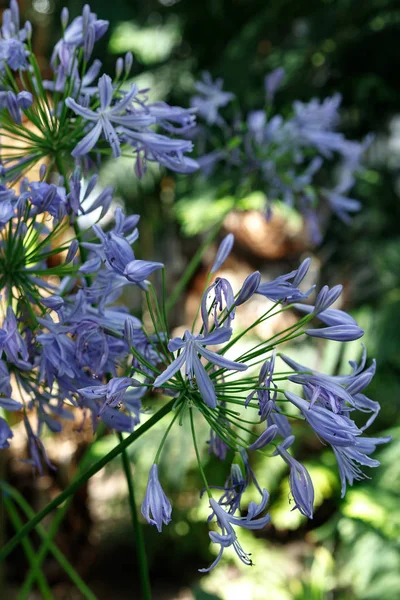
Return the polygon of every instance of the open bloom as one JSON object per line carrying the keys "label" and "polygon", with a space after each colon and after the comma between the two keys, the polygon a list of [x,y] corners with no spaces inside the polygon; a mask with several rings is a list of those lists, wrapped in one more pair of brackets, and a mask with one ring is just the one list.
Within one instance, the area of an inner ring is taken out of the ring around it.
{"label": "open bloom", "polygon": [[333,446],[348,446],[356,444],[356,437],[360,435],[361,431],[352,420],[345,416],[333,412],[317,405],[311,407],[310,403],[302,399],[292,392],[285,392],[286,398],[300,410],[317,435],[327,441]]}
{"label": "open bloom", "polygon": [[220,562],[224,549],[232,545],[240,559],[245,565],[251,566],[253,564],[248,554],[242,548],[238,540],[233,526],[243,527],[250,530],[255,530],[264,528],[270,522],[270,515],[268,514],[263,517],[256,518],[265,510],[269,496],[268,492],[264,489],[262,492],[262,500],[258,506],[254,502],[250,502],[247,515],[246,517],[236,517],[229,512],[226,512],[222,506],[214,499],[210,497],[210,506],[213,512],[211,518],[215,515],[217,523],[221,530],[221,533],[215,532],[210,532],[209,535],[211,541],[220,545],[220,550],[218,555],[214,562],[208,568],[198,570],[201,572],[207,572],[211,570]]}
{"label": "open bloom", "polygon": [[277,277],[276,279],[270,282],[262,283],[258,286],[256,293],[264,296],[272,301],[277,302],[284,300],[291,302],[295,302],[307,298],[315,286],[314,286],[304,293],[300,291],[298,287],[307,274],[311,263],[311,259],[307,258],[301,264],[298,269],[291,272],[285,275]]}
{"label": "open bloom", "polygon": [[192,97],[191,105],[198,110],[198,114],[205,118],[208,124],[210,125],[223,123],[223,119],[219,114],[219,109],[227,105],[234,97],[233,93],[223,91],[223,80],[219,78],[213,81],[209,73],[205,72],[201,81],[196,82],[195,86],[198,94]]}
{"label": "open bloom", "polygon": [[391,436],[377,438],[358,438],[355,445],[347,447],[333,447],[334,452],[337,460],[341,482],[341,494],[343,498],[346,492],[346,484],[352,485],[354,481],[368,478],[363,472],[359,466],[376,467],[380,465],[379,461],[370,457],[369,454],[375,451],[377,445],[387,443],[392,440]]}
{"label": "open bloom", "polygon": [[154,387],[159,387],[166,382],[185,365],[185,375],[193,382],[194,378],[204,402],[211,408],[215,408],[217,404],[216,394],[213,383],[207,371],[203,365],[198,355],[199,354],[206,359],[212,364],[229,370],[242,371],[248,369],[245,364],[229,360],[220,354],[210,351],[204,347],[208,345],[217,345],[225,342],[229,340],[232,334],[232,328],[222,327],[205,336],[199,335],[195,336],[187,330],[182,338],[174,338],[169,341],[168,348],[171,352],[181,350],[180,354],[154,382]]}
{"label": "open bloom", "polygon": [[139,385],[137,381],[129,377],[118,377],[111,379],[106,385],[92,386],[84,388],[78,390],[80,395],[88,399],[103,402],[99,412],[99,416],[108,407],[112,408],[117,406],[122,402],[128,387],[137,386]]}
{"label": "open bloom", "polygon": [[98,111],[94,111],[79,104],[72,98],[66,98],[66,105],[78,115],[95,124],[89,132],[77,145],[72,152],[72,156],[76,157],[85,155],[92,150],[102,133],[112,148],[113,156],[116,157],[120,156],[120,143],[114,125],[123,125],[127,126],[140,124],[142,126],[154,123],[155,119],[149,115],[141,113],[138,117],[134,114],[125,114],[134,97],[139,92],[135,84],[124,97],[111,107],[111,103],[113,99],[113,90],[111,78],[105,74],[99,79],[98,90],[100,102],[100,107]]}

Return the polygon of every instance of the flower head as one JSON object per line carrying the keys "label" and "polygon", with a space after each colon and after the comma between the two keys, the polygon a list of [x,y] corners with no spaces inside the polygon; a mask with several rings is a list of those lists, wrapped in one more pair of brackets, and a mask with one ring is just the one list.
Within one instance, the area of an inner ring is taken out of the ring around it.
{"label": "flower head", "polygon": [[248,369],[245,364],[228,360],[222,355],[206,349],[207,345],[219,345],[229,340],[232,334],[232,329],[226,327],[222,327],[205,336],[199,335],[195,336],[187,330],[182,338],[174,338],[169,342],[168,347],[171,352],[180,350],[180,354],[175,359],[162,374],[157,377],[154,382],[154,387],[160,387],[169,380],[185,365],[185,374],[189,379],[192,386],[195,380],[202,399],[211,408],[215,408],[217,403],[215,388],[209,374],[203,365],[198,355],[202,356],[212,365],[216,365],[224,369],[242,371]]}

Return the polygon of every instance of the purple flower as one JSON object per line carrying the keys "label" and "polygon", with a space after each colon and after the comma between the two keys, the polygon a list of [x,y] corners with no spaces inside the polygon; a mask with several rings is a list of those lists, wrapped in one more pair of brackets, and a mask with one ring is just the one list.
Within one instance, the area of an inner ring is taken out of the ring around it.
{"label": "purple flower", "polygon": [[233,546],[240,560],[246,565],[250,566],[253,564],[248,554],[242,548],[235,533],[234,526],[243,527],[250,530],[256,530],[264,528],[270,521],[270,515],[268,514],[263,517],[256,518],[265,510],[269,497],[267,490],[262,490],[262,500],[258,506],[254,502],[250,502],[246,517],[236,517],[229,512],[226,512],[222,506],[215,500],[211,497],[209,502],[212,513],[209,520],[215,516],[219,527],[222,533],[214,532],[210,532],[209,536],[212,542],[220,545],[220,550],[218,555],[214,562],[207,569],[199,569],[200,572],[208,572],[214,568],[220,562],[225,548]]}
{"label": "purple flower", "polygon": [[0,347],[5,353],[8,361],[14,364],[18,367],[24,370],[29,370],[32,366],[29,362],[29,355],[27,347],[21,335],[18,330],[18,323],[12,308],[13,307],[9,306],[7,308],[6,317],[3,324],[3,329],[0,329]]}
{"label": "purple flower", "polygon": [[289,480],[291,492],[295,503],[293,510],[297,509],[305,516],[311,519],[313,518],[314,490],[311,478],[306,468],[288,453],[287,448],[294,442],[294,437],[290,436],[281,444],[277,448],[276,453],[278,453],[290,467],[290,475]]}
{"label": "purple flower", "polygon": [[[231,322],[235,317],[235,306],[233,290],[228,280],[224,278],[217,278],[214,283],[209,286],[203,295],[201,303],[201,313],[205,335],[207,335],[209,331],[209,311],[212,310],[212,313],[215,327],[219,327],[219,323],[217,311],[222,312],[225,304],[226,314],[227,316],[223,326],[230,327]],[[212,299],[211,306],[207,310],[207,300],[211,292],[215,294]]]}
{"label": "purple flower", "polygon": [[317,436],[322,438],[328,442],[333,446],[348,446],[355,445],[357,436],[361,435],[361,430],[357,427],[355,423],[347,417],[330,411],[323,407],[315,405],[311,408],[310,403],[302,399],[291,392],[285,392],[286,398],[300,410],[313,429]]}
{"label": "purple flower", "polygon": [[276,351],[275,349],[270,359],[266,361],[261,368],[258,379],[258,388],[262,388],[264,387],[267,389],[258,389],[251,392],[247,397],[245,402],[245,406],[247,406],[257,393],[257,397],[259,406],[259,414],[261,419],[264,420],[269,416],[272,410],[276,408],[275,402],[277,397],[276,385],[273,381],[273,376],[275,365]]}
{"label": "purple flower", "polygon": [[311,329],[305,330],[305,333],[310,336],[325,339],[342,342],[352,341],[356,340],[360,338],[364,335],[364,330],[357,326],[358,325],[348,324],[340,325],[336,325],[324,328],[316,329]]}
{"label": "purple flower", "polygon": [[234,242],[234,235],[230,233],[223,239],[218,249],[215,260],[211,269],[209,273],[214,273],[221,268],[221,267],[226,260],[230,253],[232,249]]}
{"label": "purple flower", "polygon": [[24,43],[27,37],[27,32],[31,24],[26,23],[26,26],[20,30],[20,19],[18,3],[16,0],[10,0],[10,8],[3,11],[3,20],[1,29],[0,44],[0,61],[5,62],[12,70],[25,69],[28,67],[27,57],[29,53]]}
{"label": "purple flower", "polygon": [[261,278],[260,272],[256,271],[251,274],[246,278],[240,291],[235,301],[235,305],[239,306],[243,304],[249,300],[256,292],[260,284]]}
{"label": "purple flower", "polygon": [[[82,15],[74,19],[71,23],[65,30],[62,39],[58,41],[54,48],[51,60],[52,67],[56,69],[56,64],[64,70],[66,75],[72,64],[75,49],[87,45],[87,38],[90,37],[93,42],[98,40],[106,33],[109,24],[108,21],[98,19],[96,14],[90,12],[90,7],[86,4],[83,8]],[[64,23],[65,21],[65,12],[64,14]]]}
{"label": "purple flower", "polygon": [[39,437],[33,433],[33,431],[29,421],[25,415],[24,418],[24,423],[26,431],[28,438],[28,444],[30,456],[30,459],[25,462],[32,465],[36,468],[40,475],[43,475],[43,460],[51,470],[55,470],[54,465],[50,462],[43,444]]}
{"label": "purple flower", "polygon": [[31,106],[33,101],[32,95],[28,92],[24,91],[17,94],[11,91],[0,91],[0,108],[7,108],[8,112],[9,112],[11,117],[17,124],[22,125],[22,118],[21,109],[25,110]]}
{"label": "purple flower", "polygon": [[111,186],[104,188],[93,202],[89,208],[83,209],[82,205],[88,198],[94,190],[98,180],[98,175],[93,175],[90,179],[83,192],[82,189],[82,176],[80,171],[77,167],[70,179],[70,192],[67,197],[68,214],[71,215],[88,214],[101,207],[102,209],[99,219],[100,221],[110,208],[114,188]]}
{"label": "purple flower", "polygon": [[[249,483],[249,477],[245,478],[239,465],[233,462],[231,466],[230,474],[223,488],[216,486],[211,486],[212,489],[223,490],[224,492],[218,502],[219,506],[228,508],[227,512],[233,515],[240,507],[242,496]],[[203,490],[201,495],[203,495],[205,490]]]}
{"label": "purple flower", "polygon": [[334,131],[339,121],[339,115],[338,110],[341,103],[341,97],[339,93],[333,96],[325,99],[321,103],[318,99],[313,99],[307,104],[296,101],[293,105],[295,115],[289,124],[294,127],[295,134],[298,138],[297,143],[308,146],[314,146],[324,157],[330,157],[333,151],[340,152],[346,142],[343,134]]}
{"label": "purple flower", "polygon": [[[139,234],[136,226],[139,219],[137,215],[132,215],[128,217],[124,216],[122,211],[119,207],[115,213],[116,224],[113,230],[105,234],[100,227],[94,224],[93,228],[94,232],[101,241],[101,244],[87,243],[82,243],[85,248],[95,253],[96,257],[88,260],[79,270],[83,273],[93,273],[99,270],[103,263],[111,271],[118,275],[123,283],[131,282],[146,290],[147,286],[146,278],[155,270],[163,267],[162,263],[156,262],[137,260],[131,247],[132,243],[137,240]],[[128,233],[127,237],[123,236]]]}
{"label": "purple flower", "polygon": [[[103,411],[101,415],[101,419],[105,422],[107,426],[119,432],[132,432],[135,426],[138,422],[138,420],[127,414],[117,409],[106,407]],[[95,431],[95,422],[94,417],[93,419],[93,431]],[[95,416],[96,412],[93,412],[93,417]]]}
{"label": "purple flower", "polygon": [[263,433],[258,437],[258,439],[249,446],[248,445],[248,450],[258,450],[263,448],[271,443],[275,438],[278,433],[278,428],[276,424],[271,425],[267,427]]}
{"label": "purple flower", "polygon": [[42,333],[37,336],[37,340],[41,346],[41,351],[39,356],[40,368],[40,380],[46,381],[51,390],[55,380],[66,377],[73,380],[75,377],[78,365],[75,358],[75,345],[73,341],[67,334],[69,329],[57,323],[53,323],[50,318],[42,319],[40,317],[39,322],[43,327],[48,329],[49,333]]}
{"label": "purple flower", "polygon": [[157,464],[153,464],[150,470],[146,493],[141,509],[142,514],[149,523],[156,526],[159,532],[161,532],[163,522],[166,526],[171,520],[172,507],[161,486],[158,477],[158,468]]}
{"label": "purple flower", "polygon": [[[357,200],[348,197],[347,194],[350,189],[354,184],[353,168],[349,166],[345,166],[342,170],[339,182],[333,190],[322,190],[331,208],[340,219],[346,224],[351,224],[351,218],[350,214],[357,212],[361,209],[361,203]],[[356,164],[359,163],[357,159]]]}
{"label": "purple flower", "polygon": [[183,139],[173,139],[163,135],[150,131],[136,131],[123,127],[121,130],[122,139],[131,145],[135,150],[137,154],[135,169],[137,175],[140,179],[145,171],[146,161],[155,162],[179,173],[188,174],[196,171],[199,167],[198,162],[184,155],[187,152],[191,152],[193,148],[193,142]]}
{"label": "purple flower", "polygon": [[120,156],[120,143],[117,132],[113,125],[138,126],[142,126],[150,124],[154,122],[154,118],[149,115],[140,114],[137,118],[134,113],[129,114],[125,111],[131,104],[133,99],[138,93],[137,85],[133,85],[131,89],[124,97],[111,107],[113,96],[113,90],[111,78],[105,74],[99,80],[98,87],[98,91],[100,102],[100,107],[96,112],[79,104],[72,98],[67,98],[65,102],[68,107],[84,119],[95,124],[89,132],[77,145],[72,152],[72,156],[76,157],[86,155],[92,150],[102,133],[112,148],[113,156],[116,157]]}
{"label": "purple flower", "polygon": [[371,400],[361,393],[370,383],[375,373],[376,365],[374,360],[366,370],[366,351],[364,346],[362,358],[359,365],[350,360],[350,365],[353,369],[352,373],[348,375],[329,376],[310,369],[297,363],[281,353],[281,358],[299,374],[289,376],[289,380],[302,385],[305,396],[310,402],[310,408],[316,403],[337,413],[348,412],[347,404],[363,412],[373,413],[364,426],[359,430],[364,431],[375,419],[380,409],[379,403]]}
{"label": "purple flower", "polygon": [[118,275],[123,276],[125,268],[131,261],[136,260],[131,245],[139,238],[139,233],[136,227],[139,220],[137,214],[126,218],[119,206],[115,212],[115,226],[113,230],[105,234],[99,226],[94,225],[93,229],[97,237],[101,240],[101,244],[88,243],[84,242],[83,247],[90,251],[95,253],[96,258],[90,259],[81,267],[80,271],[85,272],[92,273],[100,269],[103,262],[109,270],[114,272]]}
{"label": "purple flower", "polygon": [[163,102],[156,102],[151,104],[146,105],[146,109],[156,118],[158,124],[166,131],[170,133],[185,133],[195,126],[196,119],[195,114],[196,111],[192,109],[186,109],[174,106],[170,106]]}
{"label": "purple flower", "polygon": [[[330,308],[318,313],[317,318],[324,323],[329,326],[345,325],[353,325],[357,326],[355,319],[345,312],[339,309],[333,309]],[[298,311],[304,312],[308,314],[315,314],[315,308],[313,305],[299,304],[297,303],[293,305]]]}
{"label": "purple flower", "polygon": [[147,277],[154,271],[160,269],[164,267],[163,263],[140,260],[135,259],[127,264],[124,270],[124,274],[128,281],[137,285],[143,289],[147,289]]}
{"label": "purple flower", "polygon": [[98,403],[102,404],[98,414],[101,416],[105,409],[117,407],[123,400],[128,387],[139,386],[139,383],[135,380],[129,377],[118,377],[112,379],[105,385],[91,386],[84,388],[78,390],[79,394],[84,398],[88,400],[94,400]]}
{"label": "purple flower", "polygon": [[14,207],[10,200],[7,199],[0,202],[0,231],[4,228],[7,223],[14,217],[15,212]]}
{"label": "purple flower", "polygon": [[343,289],[343,285],[337,285],[331,289],[327,286],[323,287],[318,294],[315,301],[315,305],[313,313],[316,316],[328,309],[339,297]]}
{"label": "purple flower", "polygon": [[235,97],[233,93],[222,91],[223,81],[222,79],[217,79],[213,82],[210,74],[206,72],[203,75],[202,81],[196,82],[195,87],[198,94],[192,97],[191,102],[191,106],[197,109],[198,114],[210,125],[217,124],[219,125],[223,123],[223,119],[219,114],[219,109],[225,106]]}
{"label": "purple flower", "polygon": [[277,302],[284,300],[288,302],[295,302],[301,299],[307,298],[309,294],[314,290],[314,286],[304,293],[300,291],[298,287],[305,277],[309,269],[311,263],[311,259],[305,259],[301,264],[299,268],[285,275],[278,277],[274,281],[260,284],[256,292],[256,293],[266,297],[272,301]]}
{"label": "purple flower", "polygon": [[333,447],[337,461],[342,485],[341,492],[343,498],[346,492],[346,484],[353,485],[354,480],[359,480],[367,478],[359,466],[376,467],[380,465],[379,461],[370,458],[369,454],[375,451],[376,445],[391,442],[391,436],[379,438],[365,438],[361,437],[357,439],[355,445],[346,447],[340,446]]}
{"label": "purple flower", "polygon": [[10,444],[8,440],[12,438],[14,435],[6,420],[4,418],[0,417],[0,449],[5,449],[10,447]]}
{"label": "purple flower", "polygon": [[205,403],[212,408],[215,408],[217,403],[216,394],[212,380],[203,365],[198,355],[199,354],[212,364],[229,370],[242,371],[246,370],[247,366],[242,363],[231,361],[220,354],[210,351],[204,347],[208,345],[218,345],[229,340],[232,334],[232,328],[220,328],[205,336],[199,335],[195,336],[187,330],[182,338],[174,338],[169,341],[168,348],[172,353],[180,349],[181,352],[162,374],[158,376],[154,382],[154,387],[160,387],[170,379],[185,365],[185,374],[190,380],[192,386],[195,378],[198,389]]}
{"label": "purple flower", "polygon": [[[209,446],[209,454],[213,454],[222,461],[225,460],[229,448],[225,441],[211,428],[210,431],[210,438],[207,442]],[[229,422],[225,420],[226,427]]]}
{"label": "purple flower", "polygon": [[65,216],[66,212],[66,191],[64,187],[39,181],[35,182],[30,182],[25,178],[22,183],[21,188],[22,193],[20,197],[20,201],[28,199],[33,206],[31,212],[32,216],[39,213],[47,212],[57,219],[61,216]]}

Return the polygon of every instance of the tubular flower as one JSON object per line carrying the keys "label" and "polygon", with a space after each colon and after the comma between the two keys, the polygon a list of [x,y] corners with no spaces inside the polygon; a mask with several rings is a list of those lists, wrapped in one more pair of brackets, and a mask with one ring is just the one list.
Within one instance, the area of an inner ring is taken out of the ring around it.
{"label": "tubular flower", "polygon": [[162,488],[159,482],[158,475],[158,468],[157,464],[153,464],[150,470],[148,482],[144,501],[142,505],[141,511],[145,519],[151,524],[156,526],[159,532],[161,532],[163,522],[166,526],[171,520],[171,505]]}
{"label": "tubular flower", "polygon": [[199,569],[200,572],[208,572],[217,566],[221,559],[225,548],[232,546],[240,559],[246,566],[251,566],[253,563],[249,556],[242,548],[238,540],[233,526],[244,527],[242,528],[253,530],[263,529],[270,521],[270,515],[268,514],[263,517],[256,518],[265,510],[269,497],[268,491],[262,490],[262,500],[258,506],[253,502],[249,503],[247,517],[236,517],[232,514],[225,511],[223,507],[214,499],[210,497],[210,507],[212,511],[211,519],[215,516],[217,523],[221,530],[221,533],[215,532],[210,532],[209,536],[212,542],[220,545],[219,554],[213,563],[207,569]]}

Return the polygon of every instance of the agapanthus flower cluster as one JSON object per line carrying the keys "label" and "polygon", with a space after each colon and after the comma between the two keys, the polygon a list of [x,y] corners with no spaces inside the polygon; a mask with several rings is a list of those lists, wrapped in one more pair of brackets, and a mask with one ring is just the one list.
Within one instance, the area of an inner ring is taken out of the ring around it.
{"label": "agapanthus flower cluster", "polygon": [[[57,436],[66,421],[90,422],[95,432],[101,420],[109,430],[131,433],[143,418],[142,401],[150,408],[155,395],[169,402],[170,419],[152,465],[142,509],[143,516],[160,531],[173,517],[173,509],[159,481],[159,460],[169,433],[177,422],[190,429],[198,464],[209,499],[210,518],[220,530],[210,532],[210,540],[219,546],[219,555],[208,570],[217,565],[225,549],[232,546],[244,565],[253,564],[237,538],[238,528],[261,529],[269,523],[267,490],[257,480],[251,465],[252,452],[268,453],[270,460],[282,460],[289,466],[289,481],[295,509],[312,519],[314,492],[311,476],[290,450],[295,438],[291,423],[300,418],[320,440],[333,448],[345,494],[346,485],[365,476],[362,467],[376,467],[379,463],[369,455],[389,438],[366,438],[365,431],[379,412],[379,404],[363,394],[375,372],[375,362],[368,366],[365,349],[360,364],[351,362],[352,373],[330,377],[293,361],[279,346],[307,335],[343,343],[359,339],[364,333],[352,317],[332,306],[343,289],[324,287],[317,293],[303,284],[311,263],[307,258],[297,269],[268,282],[257,272],[250,274],[236,294],[228,279],[216,276],[235,244],[232,234],[223,239],[210,270],[196,318],[181,337],[174,336],[168,321],[165,268],[162,262],[138,259],[135,254],[139,238],[139,215],[127,215],[117,207],[112,224],[105,227],[101,221],[112,205],[113,188],[96,191],[97,175],[91,173],[92,155],[107,149],[118,157],[122,143],[134,150],[138,176],[148,159],[181,171],[194,167],[182,141],[148,129],[156,123],[169,134],[193,125],[192,111],[139,101],[137,88],[121,91],[123,64],[119,61],[114,82],[105,74],[94,87],[99,65],[86,68],[95,42],[108,27],[84,6],[83,14],[69,24],[66,10],[62,14],[64,33],[53,52],[54,82],[42,82],[30,45],[31,27],[21,30],[15,1],[5,15],[1,41],[3,84],[14,82],[15,91],[7,90],[0,119],[5,134],[22,145],[5,144],[0,187],[0,408],[0,449],[8,448],[14,435],[12,423],[21,422],[26,432],[30,462],[39,473],[54,468],[46,454],[43,433],[48,430]],[[208,451],[231,463],[224,487],[207,480],[196,435],[201,418],[210,429]],[[291,309],[300,315],[292,325],[244,351],[239,351],[241,338],[251,339],[253,329]],[[243,332],[236,327],[236,314],[256,293],[262,297],[266,310]],[[145,299],[151,328],[130,312],[121,297],[124,291]],[[248,505],[246,516],[241,515],[243,493],[252,485],[259,500]],[[85,231],[80,230],[78,217],[90,214],[96,222]],[[40,159],[39,179],[28,179],[28,169]],[[29,90],[17,90],[12,71],[16,69]],[[357,425],[353,417],[357,411],[370,415],[364,425]],[[149,278],[163,282],[159,294]],[[129,71],[129,57],[125,58],[125,77]],[[28,129],[24,117],[38,128]],[[316,293],[314,305],[308,301]]]}
{"label": "agapanthus flower cluster", "polygon": [[[367,367],[365,348],[359,365],[353,361],[351,374],[334,376],[322,374],[298,363],[278,350],[279,346],[303,335],[328,339],[343,343],[361,338],[363,331],[350,316],[331,306],[341,294],[341,286],[321,288],[313,305],[305,303],[315,288],[301,289],[311,262],[307,258],[296,270],[265,283],[257,271],[247,277],[237,295],[228,280],[215,275],[232,249],[233,237],[230,233],[222,242],[210,274],[193,327],[181,337],[170,337],[163,296],[160,300],[147,277],[165,268],[162,263],[136,259],[132,247],[138,240],[138,215],[125,216],[120,208],[115,211],[115,224],[106,232],[97,224],[90,229],[91,241],[79,244],[68,219],[60,220],[49,211],[38,211],[29,192],[15,193],[14,212],[1,232],[2,300],[4,315],[0,330],[2,386],[0,404],[5,413],[15,410],[23,415],[31,462],[42,473],[45,463],[53,469],[40,436],[45,428],[56,434],[62,429],[64,420],[90,418],[94,432],[100,420],[116,431],[131,432],[141,421],[142,401],[160,387],[167,397],[174,397],[173,414],[154,460],[142,509],[145,518],[160,529],[171,520],[172,507],[159,482],[158,463],[166,438],[177,419],[191,428],[194,446],[209,499],[211,514],[221,531],[212,531],[209,538],[221,548],[211,568],[218,563],[225,548],[232,546],[245,565],[253,564],[237,539],[236,528],[261,529],[271,520],[265,512],[269,495],[256,478],[251,466],[251,452],[269,452],[270,461],[279,457],[289,466],[289,481],[295,507],[306,517],[313,518],[314,485],[306,468],[288,451],[294,440],[291,422],[304,418],[316,436],[334,449],[344,492],[347,484],[364,477],[362,466],[374,467],[380,464],[369,455],[389,438],[366,438],[364,432],[379,412],[379,405],[363,394],[375,373],[375,362]],[[210,484],[204,474],[195,433],[201,417],[210,427],[209,450],[222,460],[234,459],[224,488]],[[238,355],[238,342],[260,323],[293,308],[301,316],[289,327]],[[133,287],[131,292],[147,296],[153,326],[150,331],[118,301],[125,286]],[[245,331],[235,331],[236,312],[256,294],[265,298],[265,312]],[[259,503],[250,503],[246,517],[240,516],[242,494],[251,484],[260,496]],[[1,447],[8,448],[14,433],[6,418],[0,417]],[[56,184],[50,198],[62,197],[72,216],[71,194]],[[356,410],[371,414],[364,426],[358,426],[352,418]],[[60,258],[58,266],[49,268],[48,259]],[[59,242],[68,231],[72,239]],[[322,323],[322,328],[310,324],[314,321]],[[89,253],[84,261],[79,252]],[[49,280],[57,276],[59,284]]]}
{"label": "agapanthus flower cluster", "polygon": [[[347,225],[353,214],[360,210],[361,203],[349,195],[355,182],[355,177],[361,166],[361,159],[371,140],[370,135],[361,143],[349,140],[339,131],[341,95],[337,94],[322,101],[314,99],[307,103],[297,101],[293,103],[292,112],[284,116],[279,113],[275,101],[276,94],[285,79],[283,68],[278,68],[265,77],[265,105],[259,109],[248,112],[241,106],[233,93],[224,91],[222,78],[213,81],[209,73],[203,73],[203,79],[195,84],[196,92],[191,101],[192,106],[197,109],[199,124],[193,133],[200,156],[199,160],[203,173],[209,178],[212,173],[227,175],[232,182],[232,194],[236,195],[257,189],[266,194],[266,217],[270,217],[274,201],[279,200],[296,209],[303,215],[313,241],[318,244],[321,240],[320,209],[321,201]],[[335,174],[327,183],[327,172]],[[222,191],[226,195],[226,176]]]}
{"label": "agapanthus flower cluster", "polygon": [[0,100],[2,137],[2,172],[10,180],[19,178],[22,170],[28,170],[36,163],[45,159],[60,169],[61,162],[67,170],[77,164],[87,170],[103,156],[132,156],[132,163],[137,175],[142,176],[148,162],[154,162],[181,173],[191,173],[199,167],[188,155],[192,150],[192,143],[183,137],[195,124],[194,111],[157,102],[148,102],[147,90],[139,89],[136,84],[128,81],[133,59],[131,53],[117,60],[114,75],[101,74],[102,64],[98,59],[91,61],[94,45],[107,31],[108,22],[97,18],[88,5],[83,6],[82,15],[69,21],[68,9],[64,8],[62,12],[63,37],[56,43],[51,60],[52,80],[43,80],[31,45],[32,27],[28,21],[21,30],[17,0],[11,0],[10,8],[4,12],[0,43]]}

